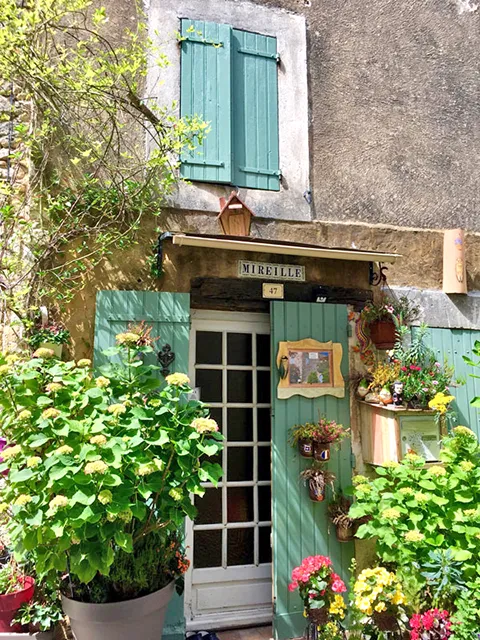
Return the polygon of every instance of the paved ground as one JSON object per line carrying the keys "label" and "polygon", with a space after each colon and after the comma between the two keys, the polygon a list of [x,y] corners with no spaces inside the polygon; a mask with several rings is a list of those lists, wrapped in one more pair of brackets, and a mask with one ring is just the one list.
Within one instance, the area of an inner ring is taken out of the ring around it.
{"label": "paved ground", "polygon": [[235,629],[218,632],[216,633],[220,640],[270,640],[272,637],[272,631],[271,624],[267,626],[249,628]]}

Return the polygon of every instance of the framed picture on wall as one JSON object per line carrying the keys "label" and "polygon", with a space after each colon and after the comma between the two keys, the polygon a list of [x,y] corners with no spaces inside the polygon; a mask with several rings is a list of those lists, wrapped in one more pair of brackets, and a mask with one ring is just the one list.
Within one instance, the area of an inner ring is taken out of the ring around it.
{"label": "framed picture on wall", "polygon": [[332,395],[339,398],[345,396],[345,384],[341,372],[342,344],[330,342],[322,343],[310,338],[294,342],[279,342],[277,358],[277,366],[280,376],[277,394],[279,399],[286,399],[296,395],[313,398],[325,395]]}

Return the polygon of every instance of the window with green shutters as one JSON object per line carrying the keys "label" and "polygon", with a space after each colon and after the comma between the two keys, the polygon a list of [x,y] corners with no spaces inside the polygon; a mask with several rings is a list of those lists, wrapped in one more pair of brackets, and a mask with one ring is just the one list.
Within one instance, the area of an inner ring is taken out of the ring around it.
{"label": "window with green shutters", "polygon": [[224,183],[256,189],[276,190],[280,188],[277,66],[278,58],[276,38],[235,29],[228,25],[183,19],[181,25],[181,116],[198,116],[209,124],[209,130],[202,144],[182,154],[182,176],[193,181]]}

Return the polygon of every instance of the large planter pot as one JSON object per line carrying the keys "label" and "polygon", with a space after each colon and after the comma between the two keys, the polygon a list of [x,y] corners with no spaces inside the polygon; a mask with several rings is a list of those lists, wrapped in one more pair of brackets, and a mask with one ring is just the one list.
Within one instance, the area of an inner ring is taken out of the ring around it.
{"label": "large planter pot", "polygon": [[46,342],[40,344],[39,348],[46,348],[52,350],[57,358],[61,360],[63,349],[63,344],[59,344],[55,343]]}
{"label": "large planter pot", "polygon": [[395,327],[394,323],[389,320],[377,320],[368,325],[371,339],[377,348],[383,350],[388,350],[393,348],[396,340]]}
{"label": "large planter pot", "polygon": [[35,582],[33,578],[27,576],[24,580],[24,588],[11,594],[4,595],[0,595],[0,632],[22,631],[21,625],[10,625],[13,619],[23,603],[28,602],[32,599],[34,594]]}
{"label": "large planter pot", "polygon": [[311,622],[317,626],[323,626],[327,624],[328,620],[328,609],[325,607],[321,608],[315,609],[308,609],[308,618]]}
{"label": "large planter pot", "polygon": [[174,592],[174,581],[160,590],[146,596],[130,600],[115,603],[95,604],[79,602],[62,596],[63,610],[70,620],[71,629],[76,640],[132,640],[136,638],[140,640],[161,640],[163,627],[167,608]]}
{"label": "large planter pot", "polygon": [[299,452],[302,457],[309,458],[313,457],[313,452],[314,448],[313,441],[309,439],[300,438],[298,441],[298,446]]}
{"label": "large planter pot", "polygon": [[330,460],[330,443],[325,443],[314,441],[313,446],[313,455],[316,461],[325,462]]}

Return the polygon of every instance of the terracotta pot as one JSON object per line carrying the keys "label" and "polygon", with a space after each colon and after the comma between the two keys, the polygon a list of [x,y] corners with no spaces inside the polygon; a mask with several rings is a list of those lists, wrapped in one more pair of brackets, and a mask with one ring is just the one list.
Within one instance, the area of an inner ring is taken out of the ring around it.
{"label": "terracotta pot", "polygon": [[395,615],[387,612],[373,612],[373,620],[377,628],[381,631],[397,631],[398,627],[397,619]]}
{"label": "terracotta pot", "polygon": [[310,480],[308,484],[309,490],[309,495],[311,500],[315,502],[321,502],[325,500],[326,489],[325,485],[322,491],[318,493],[316,485],[312,482]]}
{"label": "terracotta pot", "polygon": [[330,460],[330,443],[325,443],[314,441],[313,446],[313,455],[315,460],[323,462]]}
{"label": "terracotta pot", "polygon": [[336,537],[339,542],[349,542],[353,540],[354,536],[354,525],[347,526],[349,525],[340,524],[336,526]]}
{"label": "terracotta pot", "polygon": [[313,455],[313,441],[309,439],[299,439],[298,442],[298,446],[299,452],[301,456],[307,458],[311,458]]}
{"label": "terracotta pot", "polygon": [[17,624],[11,626],[11,622],[23,603],[28,602],[32,599],[34,594],[35,582],[33,578],[26,576],[24,580],[24,588],[16,592],[4,595],[0,595],[0,632],[22,631],[22,626]]}
{"label": "terracotta pot", "polygon": [[395,327],[393,321],[387,320],[377,320],[368,325],[371,339],[377,348],[383,350],[388,350],[393,348],[396,340]]}
{"label": "terracotta pot", "polygon": [[308,616],[309,620],[317,626],[323,626],[327,624],[328,620],[328,609],[325,607],[321,608],[315,609],[308,609]]}
{"label": "terracotta pot", "polygon": [[115,603],[95,604],[79,602],[62,596],[63,611],[69,616],[71,627],[75,640],[131,640],[135,638],[142,640],[161,640],[166,611],[174,592],[174,581],[160,590],[146,596],[130,600]]}

